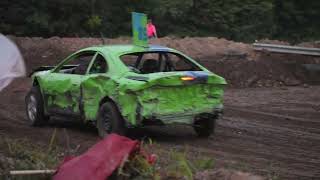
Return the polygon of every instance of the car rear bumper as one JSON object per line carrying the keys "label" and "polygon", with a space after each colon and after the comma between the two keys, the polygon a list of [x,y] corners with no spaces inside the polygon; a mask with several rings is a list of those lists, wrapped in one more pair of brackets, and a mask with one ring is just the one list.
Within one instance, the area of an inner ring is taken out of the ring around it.
{"label": "car rear bumper", "polygon": [[208,117],[208,116],[213,119],[219,119],[223,114],[223,105],[218,105],[218,106],[214,108],[210,111],[198,112],[188,112],[172,114],[162,114],[154,115],[150,117],[144,117],[142,121],[141,120],[141,125],[145,126],[150,125],[163,125],[176,124],[193,125],[197,118],[200,118],[204,116]]}

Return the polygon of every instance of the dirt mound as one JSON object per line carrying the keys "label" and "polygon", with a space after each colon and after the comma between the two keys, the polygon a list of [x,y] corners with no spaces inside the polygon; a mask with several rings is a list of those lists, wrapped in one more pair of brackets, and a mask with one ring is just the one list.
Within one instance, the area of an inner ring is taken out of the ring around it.
{"label": "dirt mound", "polygon": [[306,63],[313,63],[317,62],[314,58],[310,57],[306,57],[301,55],[293,55],[273,54],[261,53],[255,57],[258,59],[251,61],[245,58],[231,59],[224,59],[213,61],[213,58],[207,57],[200,60],[200,62],[214,72],[222,75],[229,81],[230,86],[237,87],[267,87],[290,86],[301,85],[309,82],[310,78],[307,76],[308,74],[302,65]]}
{"label": "dirt mound", "polygon": [[[194,58],[206,67],[220,75],[226,78],[230,86],[235,87],[250,87],[271,86],[298,85],[306,83],[308,80],[306,73],[302,67],[302,64],[308,64],[315,63],[320,64],[320,58],[297,55],[285,55],[254,51],[251,45],[247,44],[230,41],[213,37],[201,38],[186,38],[180,39],[166,37],[155,39],[150,40],[152,44],[158,44],[177,49]],[[115,39],[87,38],[64,38],[54,37],[46,39],[36,37],[32,38],[24,37],[9,37],[17,43],[21,50],[26,62],[28,73],[38,66],[47,65],[54,65],[58,63],[70,53],[85,47],[104,44],[127,44],[131,43],[130,37],[123,37]],[[266,40],[261,41],[278,44],[289,44],[285,42]],[[311,43],[307,43],[303,46],[310,46]]]}
{"label": "dirt mound", "polygon": [[265,39],[263,39],[256,42],[259,43],[272,44],[283,45],[290,45],[290,43],[285,41],[275,40]]}
{"label": "dirt mound", "polygon": [[199,38],[192,38],[174,39],[166,37],[165,38],[155,39],[151,39],[151,43],[164,45],[173,48],[177,49],[195,58],[201,58],[207,56],[218,58],[221,58],[225,56],[248,56],[251,60],[254,55],[253,49],[252,49],[251,45],[229,41],[225,39],[221,39],[213,37]]}

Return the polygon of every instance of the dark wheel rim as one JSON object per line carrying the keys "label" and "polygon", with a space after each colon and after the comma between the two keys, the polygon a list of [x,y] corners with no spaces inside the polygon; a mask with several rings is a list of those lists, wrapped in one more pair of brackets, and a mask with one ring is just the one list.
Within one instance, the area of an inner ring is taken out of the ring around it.
{"label": "dark wheel rim", "polygon": [[36,118],[37,110],[37,103],[36,99],[34,95],[30,95],[28,102],[27,107],[28,116],[31,122],[34,122]]}
{"label": "dark wheel rim", "polygon": [[102,119],[104,130],[108,133],[110,133],[112,129],[112,125],[111,123],[112,117],[111,113],[109,109],[104,109],[102,112]]}

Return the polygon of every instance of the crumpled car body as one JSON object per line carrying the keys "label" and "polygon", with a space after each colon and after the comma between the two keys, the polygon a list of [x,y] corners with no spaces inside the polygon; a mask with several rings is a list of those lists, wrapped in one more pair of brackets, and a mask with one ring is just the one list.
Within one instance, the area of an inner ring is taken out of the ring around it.
{"label": "crumpled car body", "polygon": [[[221,113],[223,108],[223,94],[226,83],[225,79],[211,72],[191,58],[176,50],[162,46],[152,45],[146,48],[132,45],[110,45],[108,46],[99,46],[86,48],[72,54],[55,67],[41,67],[32,74],[33,81],[33,85],[39,87],[43,98],[44,112],[48,115],[67,115],[74,116],[85,122],[95,122],[99,111],[99,108],[104,102],[109,101],[116,105],[122,117],[125,121],[127,127],[133,127],[156,124],[193,124],[196,116],[203,114],[210,114]],[[82,56],[90,60],[84,65],[73,61],[81,62]]]}

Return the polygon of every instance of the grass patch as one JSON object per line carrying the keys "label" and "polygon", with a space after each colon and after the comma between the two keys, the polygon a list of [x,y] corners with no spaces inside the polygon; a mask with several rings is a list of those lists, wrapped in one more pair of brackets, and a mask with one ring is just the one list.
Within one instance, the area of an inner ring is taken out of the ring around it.
{"label": "grass patch", "polygon": [[[186,146],[178,148],[173,146],[173,147],[169,149],[156,143],[151,141],[152,140],[147,140],[148,143],[144,144],[142,148],[151,153],[157,154],[158,158],[152,172],[155,177],[162,179],[186,179],[190,180],[193,179],[196,173],[201,171],[210,170],[214,169],[215,165],[215,159],[209,157],[199,152],[197,153],[190,151],[188,147]],[[155,179],[157,178],[152,178]]]}
{"label": "grass patch", "polygon": [[50,179],[50,176],[46,175],[29,175],[27,176],[23,175],[12,176],[9,178],[9,170],[37,170],[56,169],[58,165],[62,158],[63,153],[58,147],[55,142],[56,131],[55,130],[50,140],[49,145],[46,146],[38,144],[35,144],[25,139],[14,139],[7,137],[1,138],[0,145],[2,149],[0,153],[0,172],[1,176],[5,179]]}
{"label": "grass patch", "polygon": [[[215,163],[214,159],[207,157],[200,153],[196,154],[188,150],[188,147],[174,148],[167,149],[164,147],[150,140],[142,142],[142,148],[149,154],[153,153],[157,155],[157,160],[152,164],[149,159],[142,154],[137,154],[126,159],[115,174],[116,179],[169,179],[193,179],[193,178],[197,172],[215,168],[214,167]],[[63,157],[70,149],[61,149],[56,142],[56,131],[54,131],[47,145],[34,143],[29,140],[23,139],[14,139],[7,137],[1,138],[0,143],[1,150],[0,151],[0,172],[2,175],[1,179],[7,179],[10,170],[35,170],[56,169]],[[51,175],[36,175],[28,176],[22,175],[20,176],[11,176],[10,179],[51,179]]]}

